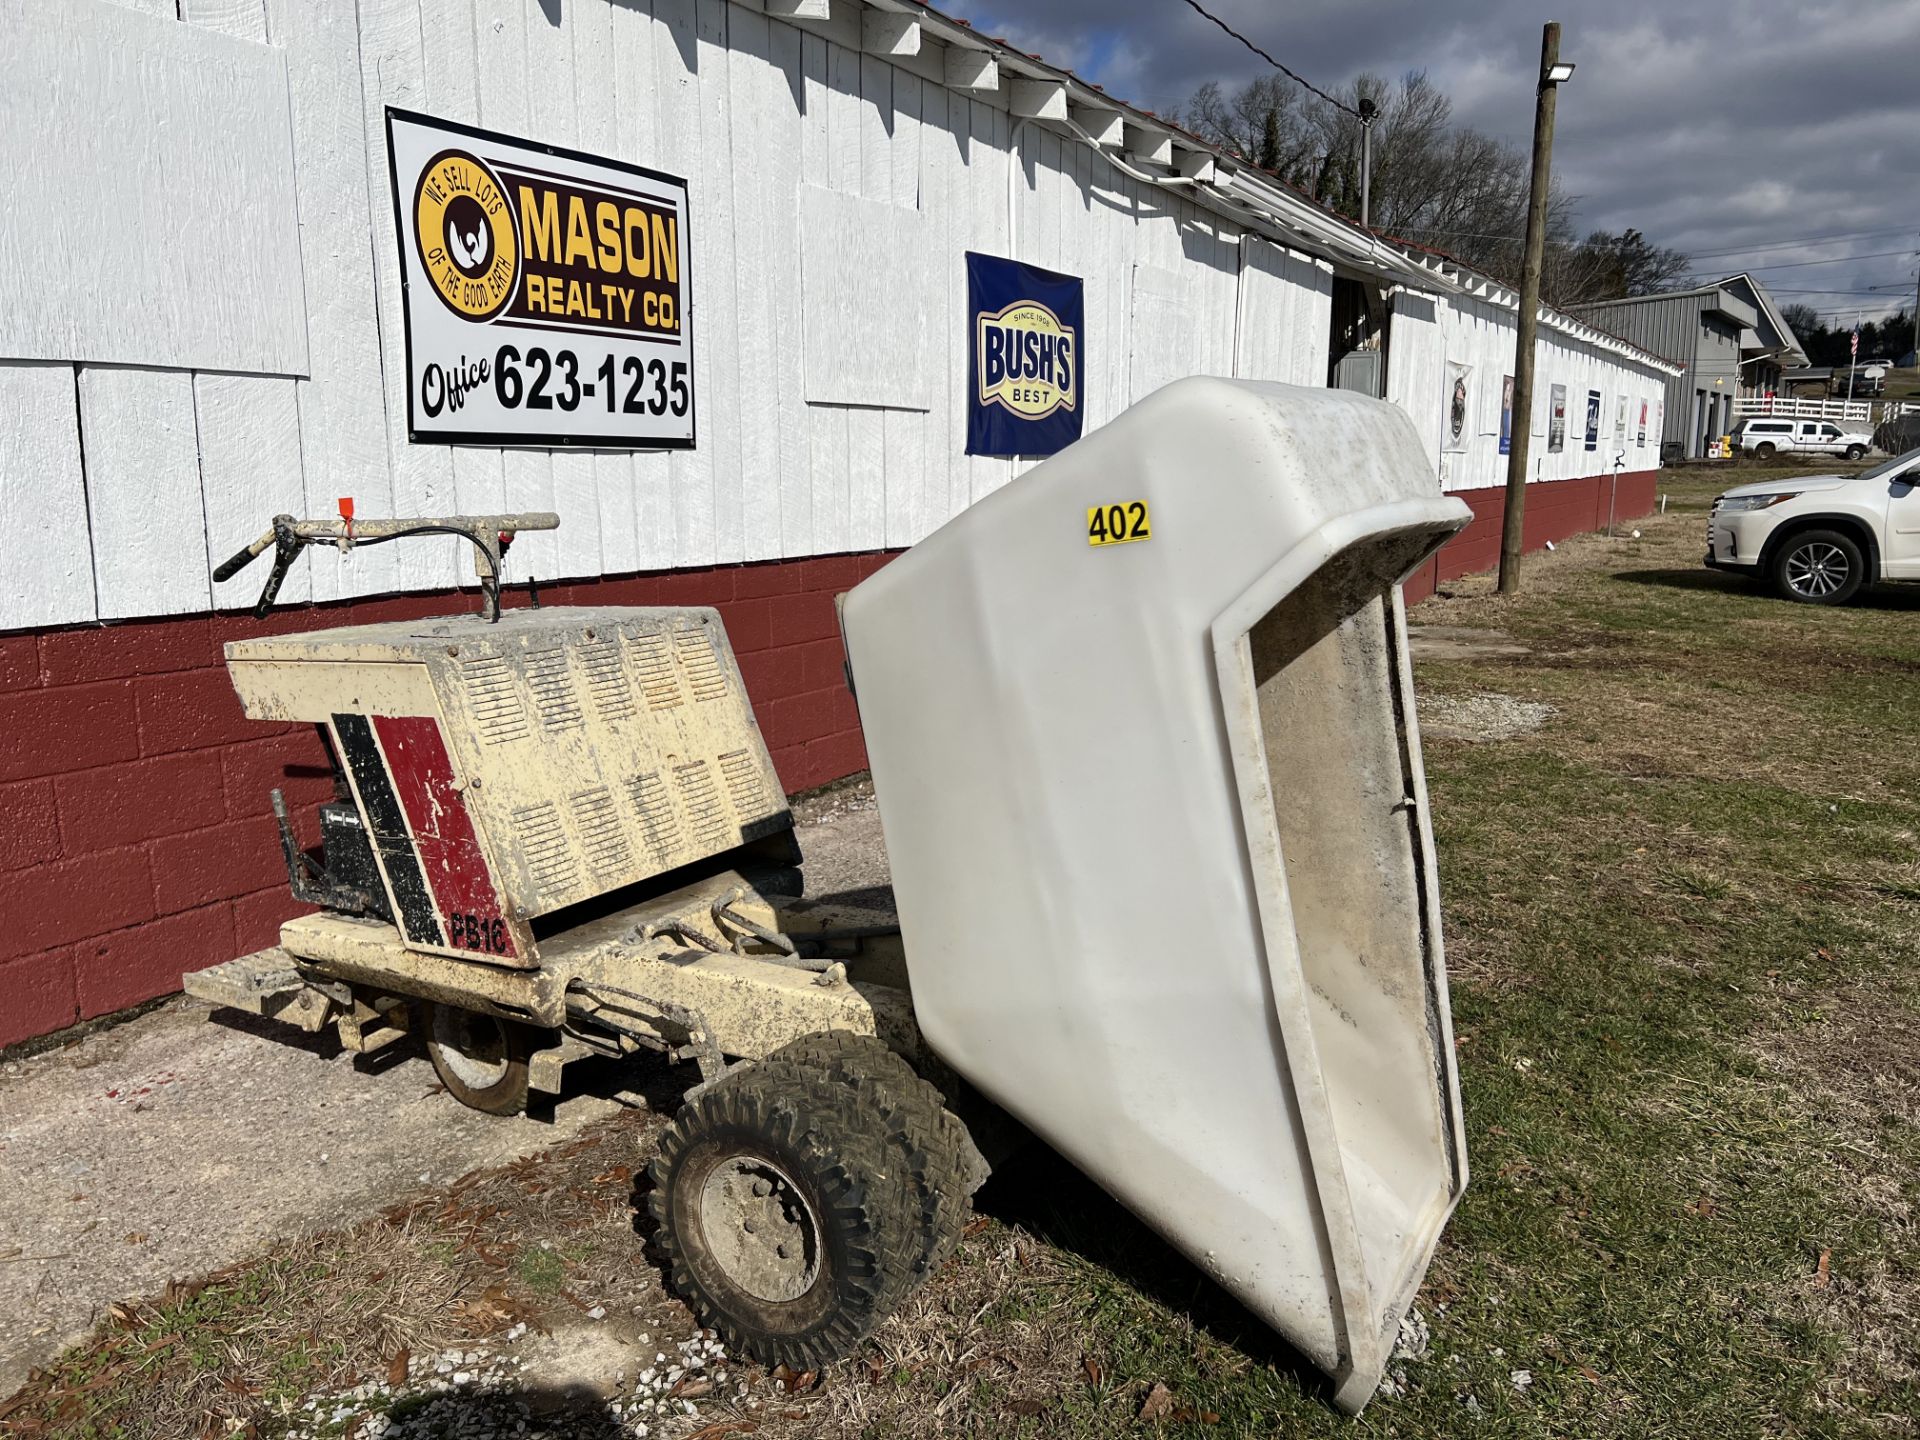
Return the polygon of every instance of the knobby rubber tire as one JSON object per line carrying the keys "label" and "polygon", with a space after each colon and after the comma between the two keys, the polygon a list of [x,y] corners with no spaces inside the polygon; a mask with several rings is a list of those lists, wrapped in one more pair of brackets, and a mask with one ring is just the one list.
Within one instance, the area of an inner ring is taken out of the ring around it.
{"label": "knobby rubber tire", "polygon": [[[720,1331],[732,1348],[766,1364],[813,1370],[847,1355],[890,1314],[902,1293],[918,1228],[902,1166],[888,1154],[889,1139],[865,1096],[806,1067],[763,1062],[731,1073],[690,1100],[667,1128],[647,1172],[652,1187],[647,1202],[670,1286],[686,1300],[702,1323]],[[765,1300],[731,1278],[704,1229],[701,1192],[713,1170],[737,1157],[769,1163],[791,1180],[815,1222],[817,1269],[806,1291],[790,1300]]]}
{"label": "knobby rubber tire", "polygon": [[926,1197],[926,1244],[917,1266],[928,1274],[951,1256],[971,1215],[970,1196],[986,1178],[989,1170],[965,1124],[947,1108],[943,1094],[877,1037],[831,1030],[804,1037],[777,1050],[771,1060],[817,1065],[836,1081],[860,1088],[877,1081],[902,1104],[910,1149],[917,1151],[916,1177]]}

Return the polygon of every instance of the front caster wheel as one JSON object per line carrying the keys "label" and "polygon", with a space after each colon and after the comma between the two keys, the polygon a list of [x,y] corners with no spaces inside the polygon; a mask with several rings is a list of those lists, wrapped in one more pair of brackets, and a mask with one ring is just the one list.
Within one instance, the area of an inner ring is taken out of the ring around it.
{"label": "front caster wheel", "polygon": [[493,1115],[512,1115],[525,1111],[529,1090],[527,1029],[493,1016],[435,1002],[422,1002],[424,1023],[422,1027],[427,1054],[442,1083],[457,1100],[471,1108]]}

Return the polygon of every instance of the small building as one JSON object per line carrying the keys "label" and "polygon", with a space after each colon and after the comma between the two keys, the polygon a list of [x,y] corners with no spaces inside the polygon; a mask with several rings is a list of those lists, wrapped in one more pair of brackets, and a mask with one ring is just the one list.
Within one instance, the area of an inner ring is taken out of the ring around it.
{"label": "small building", "polygon": [[1801,366],[1786,371],[1782,376],[1777,393],[1784,397],[1810,397],[1826,398],[1832,395],[1835,372],[1832,367]]}
{"label": "small building", "polygon": [[1681,366],[1681,372],[1667,379],[1662,452],[1697,459],[1710,453],[1715,440],[1733,429],[1736,398],[1778,394],[1788,368],[1806,366],[1807,357],[1766,289],[1751,275],[1744,272],[1695,288],[1568,307],[1569,312]]}
{"label": "small building", "polygon": [[1750,304],[1758,316],[1756,327],[1741,335],[1741,395],[1762,397],[1780,394],[1783,376],[1788,370],[1807,365],[1808,357],[1768,291],[1747,272],[1726,277],[1720,284]]}

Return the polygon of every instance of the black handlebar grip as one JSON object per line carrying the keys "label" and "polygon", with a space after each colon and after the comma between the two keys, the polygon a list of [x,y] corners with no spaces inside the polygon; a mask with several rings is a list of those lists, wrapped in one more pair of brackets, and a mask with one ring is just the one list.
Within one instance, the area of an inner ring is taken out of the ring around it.
{"label": "black handlebar grip", "polygon": [[250,545],[243,548],[216,568],[213,573],[213,579],[217,582],[222,582],[232,577],[252,561],[258,552]]}
{"label": "black handlebar grip", "polygon": [[253,612],[256,618],[265,618],[270,611],[290,567],[294,552],[282,551],[277,553],[273,569],[259,597]]}

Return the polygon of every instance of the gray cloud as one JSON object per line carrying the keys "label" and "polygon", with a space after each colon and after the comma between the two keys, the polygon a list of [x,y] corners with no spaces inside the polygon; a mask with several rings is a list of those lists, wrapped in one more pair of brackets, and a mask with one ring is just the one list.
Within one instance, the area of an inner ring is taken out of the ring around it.
{"label": "gray cloud", "polygon": [[[1806,5],[1700,5],[1678,0],[1625,0],[1552,9],[1522,0],[1305,0],[1280,6],[1265,0],[1203,0],[1207,7],[1313,81],[1332,88],[1367,70],[1388,76],[1423,68],[1453,97],[1457,119],[1524,148],[1529,140],[1541,23],[1558,15],[1563,23],[1562,55],[1580,67],[1560,96],[1554,171],[1567,192],[1578,197],[1580,228],[1639,228],[1655,241],[1694,253],[1702,275],[1752,267],[1783,302],[1802,301],[1824,312],[1885,313],[1912,299],[1920,226],[1920,6],[1912,0],[1820,0]],[[936,6],[1105,85],[1113,93],[1150,109],[1166,111],[1208,78],[1235,85],[1266,71],[1263,63],[1176,0],[936,0]],[[1881,233],[1744,255],[1700,253],[1869,231]],[[1907,254],[1796,268],[1774,266],[1903,249]],[[1873,285],[1891,286],[1874,294],[1839,294]]]}

